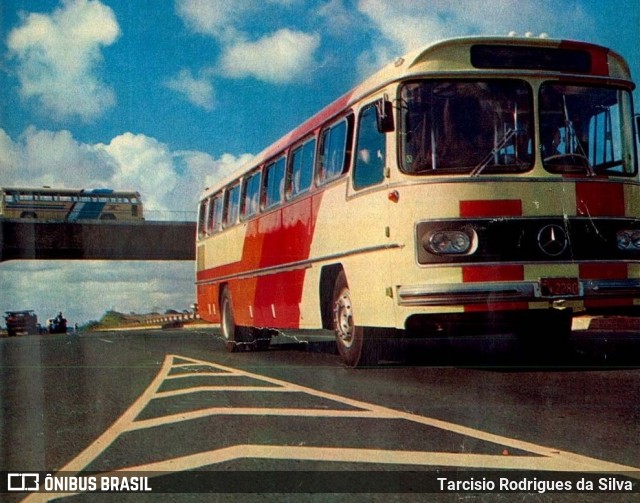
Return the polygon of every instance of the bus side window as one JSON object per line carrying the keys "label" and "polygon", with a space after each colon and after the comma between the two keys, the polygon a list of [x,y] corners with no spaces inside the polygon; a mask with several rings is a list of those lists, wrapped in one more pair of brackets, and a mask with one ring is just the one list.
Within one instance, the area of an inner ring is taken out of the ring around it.
{"label": "bus side window", "polygon": [[258,213],[259,207],[260,184],[261,178],[261,172],[257,171],[245,180],[244,185],[243,207],[241,212],[244,219],[250,218]]}
{"label": "bus side window", "polygon": [[207,210],[206,223],[206,233],[207,235],[211,234],[213,230],[214,208],[213,200],[210,197],[208,200]]}
{"label": "bus side window", "polygon": [[239,183],[227,190],[226,195],[225,206],[224,223],[224,227],[228,227],[237,223],[239,214],[240,198],[240,185]]}
{"label": "bus side window", "polygon": [[291,163],[287,191],[288,198],[294,198],[310,189],[313,181],[313,169],[315,157],[315,151],[316,139],[311,139],[293,151],[291,155]]}
{"label": "bus side window", "polygon": [[359,122],[353,178],[353,182],[354,188],[358,189],[377,184],[383,181],[386,155],[386,139],[384,134],[379,132],[377,121],[376,105],[370,105],[363,110],[359,118]]}
{"label": "bus side window", "polygon": [[198,237],[202,238],[206,233],[205,226],[207,211],[208,200],[203,200],[200,204],[199,210],[198,223]]}
{"label": "bus side window", "polygon": [[269,208],[278,204],[283,200],[285,167],[285,157],[282,157],[265,168],[265,182],[264,207]]}
{"label": "bus side window", "polygon": [[223,199],[221,194],[219,194],[213,199],[214,211],[214,215],[213,232],[220,231],[222,229],[223,209]]}
{"label": "bus side window", "polygon": [[351,145],[350,138],[352,118],[353,117],[349,116],[323,131],[321,138],[320,156],[318,168],[318,181],[320,184],[325,183],[337,178],[347,171],[348,167],[348,161]]}

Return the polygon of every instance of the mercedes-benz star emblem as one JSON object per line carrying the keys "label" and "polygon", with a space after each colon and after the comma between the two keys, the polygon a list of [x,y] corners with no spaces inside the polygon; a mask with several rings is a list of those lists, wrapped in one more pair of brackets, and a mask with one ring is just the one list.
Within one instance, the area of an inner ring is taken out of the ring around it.
{"label": "mercedes-benz star emblem", "polygon": [[567,248],[569,241],[565,229],[559,225],[551,224],[543,227],[539,232],[537,237],[538,245],[542,252],[549,256],[554,257],[561,255]]}

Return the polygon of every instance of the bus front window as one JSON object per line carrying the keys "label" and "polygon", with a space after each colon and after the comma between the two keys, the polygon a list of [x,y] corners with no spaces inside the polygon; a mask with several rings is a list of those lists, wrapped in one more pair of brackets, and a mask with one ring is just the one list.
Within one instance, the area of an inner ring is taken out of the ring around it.
{"label": "bus front window", "polygon": [[635,171],[633,133],[631,117],[631,100],[629,92],[615,88],[608,88],[551,82],[542,85],[540,89],[540,148],[545,168],[550,172],[594,175],[603,174],[633,175]]}
{"label": "bus front window", "polygon": [[429,80],[407,83],[401,89],[402,127],[401,132],[402,170],[410,174],[468,174],[521,172],[533,168],[532,90],[526,82],[518,80],[494,79],[478,81],[465,80],[455,81]]}

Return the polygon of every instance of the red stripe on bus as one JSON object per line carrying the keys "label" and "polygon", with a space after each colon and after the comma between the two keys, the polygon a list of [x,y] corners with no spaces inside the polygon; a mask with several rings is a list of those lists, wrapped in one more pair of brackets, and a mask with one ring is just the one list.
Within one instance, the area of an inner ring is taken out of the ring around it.
{"label": "red stripe on bus", "polygon": [[[283,266],[283,271],[240,279],[231,278],[226,281],[230,287],[236,324],[248,326],[277,326],[283,328],[297,328],[299,324],[305,273],[305,269],[285,270],[288,264],[294,264],[308,260],[322,194],[320,191],[311,197],[305,197],[294,203],[262,215],[247,223],[241,261],[198,272],[197,277],[198,281],[214,281],[218,278],[237,275],[247,272],[256,273],[265,268]],[[207,302],[217,305],[218,283],[214,285],[198,287],[208,292]],[[211,321],[218,321],[217,316],[213,316]]]}
{"label": "red stripe on bus", "polygon": [[[318,193],[312,197],[307,197],[294,204],[283,208],[259,220],[261,227],[260,232],[264,237],[260,267],[266,267],[298,263],[309,258],[317,216],[322,194]],[[300,305],[302,301],[305,273],[304,268],[258,277],[252,303],[255,307],[254,324],[269,326],[275,323],[282,328],[297,328],[300,320]]]}
{"label": "red stripe on bus", "polygon": [[[482,282],[515,281],[522,281],[524,278],[524,266],[520,265],[502,265],[490,266],[466,266],[462,268],[463,283]],[[465,305],[465,312],[504,310],[524,310],[528,309],[528,302],[493,302],[488,298],[486,304],[481,304]]]}
{"label": "red stripe on bus", "polygon": [[622,183],[600,182],[576,182],[576,197],[577,213],[579,216],[602,217],[606,216],[613,217],[625,216],[625,206],[624,187]]}
{"label": "red stripe on bus", "polygon": [[570,41],[563,40],[560,44],[561,49],[583,50],[589,53],[591,58],[591,65],[590,74],[601,76],[609,76],[609,68],[608,59],[609,49],[582,42]]}
{"label": "red stripe on bus", "polygon": [[462,268],[463,278],[463,282],[480,282],[503,281],[515,281],[524,279],[524,267],[521,265],[484,265],[482,266],[466,266]]}
{"label": "red stripe on bus", "polygon": [[522,216],[522,200],[504,199],[502,200],[462,200],[459,204],[460,217],[466,218],[475,217],[491,217],[514,216]]}

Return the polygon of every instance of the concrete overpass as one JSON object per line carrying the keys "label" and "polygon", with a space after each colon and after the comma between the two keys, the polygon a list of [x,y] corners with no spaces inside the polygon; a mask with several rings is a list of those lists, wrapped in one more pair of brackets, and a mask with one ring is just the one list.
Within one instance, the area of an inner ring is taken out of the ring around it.
{"label": "concrete overpass", "polygon": [[70,222],[50,222],[34,220],[16,220],[0,219],[0,261],[22,259],[71,260],[195,260],[195,240],[196,226],[195,222],[144,221],[134,223],[128,222],[98,221]]}

